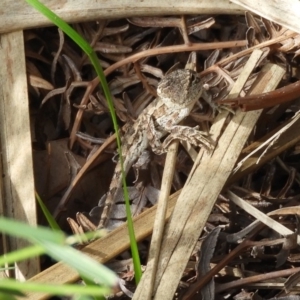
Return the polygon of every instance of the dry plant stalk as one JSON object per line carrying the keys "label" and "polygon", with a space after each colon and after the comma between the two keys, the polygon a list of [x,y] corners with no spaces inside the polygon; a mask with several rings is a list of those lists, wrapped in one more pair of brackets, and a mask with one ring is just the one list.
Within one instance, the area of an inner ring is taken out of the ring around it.
{"label": "dry plant stalk", "polygon": [[[290,127],[291,120],[288,120],[274,130],[269,133],[265,136],[247,147],[242,151],[242,155],[248,155],[248,158],[243,162],[237,172],[233,173],[228,183],[234,183],[247,174],[254,172],[254,170],[259,168],[264,165],[269,161],[270,161],[281,153],[292,147],[292,146],[300,142],[300,137],[297,133],[300,128],[300,121],[298,120]],[[283,127],[287,127],[283,135],[282,133],[275,144],[272,144],[270,148],[262,155],[262,151],[264,151],[264,148],[257,152],[256,149],[265,144],[268,139],[273,136],[276,136],[277,134]],[[251,157],[247,154],[252,153]],[[240,162],[237,164],[240,165]]]}
{"label": "dry plant stalk", "polygon": [[[256,123],[261,111],[255,111],[248,113],[237,112],[223,134],[218,140],[218,144],[212,156],[203,155],[201,162],[190,176],[185,187],[182,191],[179,197],[171,219],[166,230],[165,242],[162,247],[159,268],[156,279],[156,291],[154,299],[172,299],[183,271],[187,262],[188,254],[192,252],[199,235],[203,228],[214,204],[214,203],[226,182],[229,175],[232,170],[241,151]],[[257,90],[256,93],[270,90],[275,88],[281,79],[284,73],[282,69],[274,66],[265,71],[265,75],[270,82],[266,88],[266,82],[262,80],[263,86],[262,90]],[[222,122],[222,114],[217,119],[214,124],[220,128],[218,123]],[[198,211],[199,213],[196,218],[193,218],[192,211]],[[214,126],[212,126],[213,137],[216,137],[214,133]],[[249,75],[252,70],[253,65],[250,70]],[[183,228],[181,224],[186,224]]]}
{"label": "dry plant stalk", "polygon": [[271,21],[281,25],[294,31],[300,33],[300,6],[299,1],[295,0],[289,0],[277,1],[271,0],[267,1],[251,0],[232,0],[230,1],[258,15]]}
{"label": "dry plant stalk", "polygon": [[[81,250],[87,255],[93,254],[92,258],[101,263],[105,263],[112,258],[120,254],[123,250],[128,248],[128,234],[126,226],[124,225],[117,230],[112,232],[103,239],[97,240],[91,243]],[[250,157],[244,165],[247,167],[239,169],[236,174],[231,174],[227,184],[235,182],[240,178],[243,177],[259,168],[261,163],[265,164],[265,163],[284,151],[285,151],[286,147],[291,147],[292,144],[288,144],[291,140],[293,144],[298,143],[300,138],[298,134],[300,127],[300,121],[294,127],[289,128],[285,135],[281,136],[281,140],[278,142],[279,146],[273,146],[260,164],[256,164],[256,157]],[[48,269],[47,269],[31,279],[30,281],[37,282],[50,282],[60,284],[77,281],[79,278],[78,274],[73,270],[61,263],[58,263]],[[134,219],[135,229],[137,236],[137,240],[140,241],[151,234],[154,221],[154,217],[156,212],[157,206],[154,207],[146,211]],[[276,213],[282,215],[296,214],[300,215],[299,207],[291,207],[277,210],[268,215],[275,215]],[[180,190],[169,198],[167,218],[168,219],[174,207]],[[47,295],[35,293],[31,293],[27,296],[34,300],[39,300],[46,299]],[[254,144],[247,147],[242,152],[248,152],[247,149],[255,148],[256,142]],[[106,249],[105,253],[99,253],[99,249]],[[227,265],[228,261],[222,265]],[[109,249],[106,245],[110,245]],[[260,284],[256,284],[257,288]],[[220,271],[216,271],[215,274],[219,272]],[[273,286],[270,282],[269,285]]]}
{"label": "dry plant stalk", "polygon": [[[143,299],[151,299],[157,270],[158,266],[158,262],[163,236],[166,216],[167,210],[168,200],[173,179],[175,168],[179,143],[178,141],[173,141],[168,148],[168,150],[164,171],[162,179],[162,186],[159,197],[157,207],[157,211],[153,227],[153,231],[151,239],[151,244],[149,250],[147,268],[143,275],[143,282],[146,282],[143,286],[139,284],[145,291],[146,297]],[[136,297],[134,295],[133,299]]]}
{"label": "dry plant stalk", "polygon": [[[0,181],[1,199],[0,209],[1,215],[36,226],[37,222],[34,187],[30,130],[28,96],[25,59],[24,58],[24,47],[23,32],[17,30],[17,32],[1,35],[0,57],[1,61],[0,76],[1,80],[0,103],[0,154],[1,152],[0,167],[2,175]],[[19,280],[23,281],[37,274],[40,270],[39,258],[33,258],[22,262],[15,263],[15,268],[14,275],[11,270],[6,273],[6,276],[13,276]],[[26,247],[30,244],[22,239],[7,236],[2,238],[3,244],[3,253],[7,253],[13,251]]]}
{"label": "dry plant stalk", "polygon": [[[186,2],[172,3],[172,6],[168,1],[160,0],[146,0],[139,2],[127,0],[125,2],[115,1],[95,0],[87,2],[80,0],[72,0],[63,2],[55,1],[50,2],[46,5],[67,22],[72,23],[98,21],[99,19],[124,18],[134,16],[156,16],[171,15],[194,14],[243,14],[243,10],[238,6],[233,4],[229,5],[227,0],[211,0],[201,1],[193,0]],[[0,15],[0,33],[31,28],[38,28],[42,26],[48,26],[52,25],[49,20],[35,10],[25,2],[21,1],[16,1],[14,7],[9,0],[3,0],[2,5],[3,9]]]}
{"label": "dry plant stalk", "polygon": [[[267,226],[279,233],[280,235],[285,236],[292,234],[294,233],[289,229],[281,224],[275,221],[257,209],[246,202],[231,191],[228,191],[228,195],[233,202],[240,207],[246,211],[251,215],[257,219],[259,221],[263,223]],[[300,237],[298,234],[297,239],[297,243],[300,244]]]}
{"label": "dry plant stalk", "polygon": [[[120,254],[124,249],[128,248],[128,234],[125,224],[117,230],[112,232],[103,239],[98,240],[91,243],[82,250],[87,256],[94,253],[93,258],[99,262],[104,263],[110,259]],[[31,279],[34,282],[45,282],[60,283],[62,284],[75,281],[79,279],[78,274],[63,264],[58,263]],[[155,213],[157,208],[155,205],[153,208],[146,211],[138,217],[134,219],[135,229],[138,241],[140,241],[147,236],[151,234]],[[279,143],[279,148],[276,144],[269,152],[268,155],[264,157],[263,162],[264,164],[275,156],[284,151],[289,146],[287,142],[292,140],[294,144],[300,139],[298,133],[300,129],[300,122],[298,122],[295,127],[289,128],[285,135],[281,137],[282,139]],[[244,177],[251,172],[260,167],[260,165],[256,165],[256,157],[250,157],[244,165],[247,166],[245,169],[241,168],[237,173],[231,175],[228,181],[233,183],[239,178]],[[172,195],[169,201],[167,217],[168,218],[175,205],[178,196],[180,192],[179,190],[176,194]],[[46,299],[46,295],[34,293],[27,294],[32,299],[37,300]],[[286,209],[286,211],[279,210],[277,213],[296,214],[295,207]],[[247,148],[252,148],[257,143],[255,142],[253,146],[251,145],[242,151],[247,152]],[[102,254],[99,253],[99,249],[106,249]],[[106,245],[110,245],[109,249]],[[300,211],[298,213],[300,216]]]}

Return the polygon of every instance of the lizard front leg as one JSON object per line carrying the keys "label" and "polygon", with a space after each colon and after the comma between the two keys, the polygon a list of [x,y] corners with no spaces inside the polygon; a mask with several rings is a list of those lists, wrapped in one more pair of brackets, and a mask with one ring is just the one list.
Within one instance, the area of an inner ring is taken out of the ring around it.
{"label": "lizard front leg", "polygon": [[[211,150],[212,146],[212,142],[207,138],[208,134],[204,132],[198,130],[198,126],[192,128],[187,126],[179,125],[164,126],[165,130],[162,132],[156,129],[153,118],[150,115],[146,123],[148,123],[147,136],[149,143],[154,153],[160,155],[166,152],[169,145],[173,140],[177,139],[181,140],[186,141],[196,146],[204,146],[207,150]],[[169,134],[162,144],[160,138],[168,132]]]}
{"label": "lizard front leg", "polygon": [[169,134],[162,144],[163,149],[164,147],[166,150],[168,146],[173,140],[177,139],[188,142],[189,143],[195,146],[203,146],[206,150],[210,151],[212,148],[212,141],[211,141],[207,138],[208,134],[198,129],[199,127],[197,126],[193,128],[191,127],[180,125],[175,125],[170,128],[166,128],[166,129],[169,133]]}
{"label": "lizard front leg", "polygon": [[155,127],[154,121],[152,117],[150,116],[146,119],[145,120],[148,124],[147,132],[146,133],[149,144],[152,150],[155,154],[160,155],[166,152],[167,150],[163,145],[160,140],[161,136],[162,138],[163,133],[157,130]]}

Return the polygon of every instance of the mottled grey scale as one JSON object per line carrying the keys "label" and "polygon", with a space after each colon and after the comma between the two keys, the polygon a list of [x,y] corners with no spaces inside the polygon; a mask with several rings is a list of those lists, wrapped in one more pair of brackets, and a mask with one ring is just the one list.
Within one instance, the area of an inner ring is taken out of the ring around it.
{"label": "mottled grey scale", "polygon": [[[198,145],[203,144],[208,148],[210,144],[209,140],[205,138],[205,134],[200,132],[196,128],[191,128],[191,140],[186,134],[186,126],[176,125],[187,116],[188,116],[194,105],[201,95],[202,90],[202,86],[196,72],[186,69],[182,70],[177,70],[169,74],[158,84],[157,93],[158,97],[147,107],[144,110],[135,122],[124,126],[125,132],[122,138],[122,153],[125,176],[131,167],[137,160],[145,149],[150,145],[153,151],[157,154],[163,154],[166,150],[166,141],[171,141],[178,138]],[[116,166],[114,175],[108,192],[100,222],[98,228],[105,227],[108,223],[111,211],[115,203],[116,194],[118,190],[122,185],[121,167],[119,161]],[[163,144],[160,139],[168,133],[169,135]]]}
{"label": "mottled grey scale", "polygon": [[129,127],[129,130],[126,132],[130,135],[133,135],[134,133],[135,132],[133,127]]}

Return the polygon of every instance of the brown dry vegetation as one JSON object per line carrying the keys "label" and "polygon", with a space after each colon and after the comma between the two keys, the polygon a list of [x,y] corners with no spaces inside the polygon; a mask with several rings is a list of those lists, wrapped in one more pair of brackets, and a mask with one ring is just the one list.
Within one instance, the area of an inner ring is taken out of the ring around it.
{"label": "brown dry vegetation", "polygon": [[[299,140],[298,101],[293,101],[262,111],[248,131],[248,136],[240,140],[240,149],[234,154],[238,162],[266,141],[265,148],[245,159],[244,163],[237,171],[233,171],[235,160],[220,185],[210,180],[211,194],[216,198],[212,201],[203,196],[201,201],[208,201],[206,215],[192,208],[195,218],[201,218],[205,225],[205,231],[195,225],[194,230],[198,236],[194,250],[188,255],[183,274],[178,267],[181,279],[176,292],[176,299],[200,299],[193,294],[202,292],[203,299],[212,299],[210,295],[215,294],[216,299],[263,299],[298,294],[299,250],[297,236],[299,217]],[[268,68],[275,66],[281,72],[276,84],[283,86],[299,80],[299,35],[271,22],[248,13],[244,16],[202,16],[134,18],[74,24],[74,28],[91,44],[97,53],[108,80],[120,126],[136,118],[155,97],[157,83],[170,68],[183,68],[191,51],[196,51],[198,72],[207,88],[209,100],[215,102],[226,97],[245,70],[252,68],[241,89],[232,96],[243,95],[260,85],[267,86],[273,77]],[[108,188],[114,164],[111,160],[115,152],[115,142],[108,107],[91,64],[77,46],[55,28],[44,28],[25,31],[25,47],[29,86],[35,177],[37,191],[65,230],[69,230],[66,218],[75,218],[76,212],[85,212],[89,219],[96,224],[101,211],[97,203]],[[152,231],[153,217],[148,210],[157,202],[157,192],[160,188],[165,157],[151,154],[151,158],[145,166],[128,175],[134,217],[144,211],[140,221],[139,241],[143,239]],[[215,115],[208,103],[200,99],[185,124],[192,126],[198,125],[203,131],[211,132],[217,146],[220,136],[216,138],[210,128],[222,117],[225,121],[220,132],[239,115],[223,110]],[[134,290],[132,279],[132,264],[124,250],[127,246],[126,241],[115,241],[116,233],[112,232],[105,240],[107,252],[112,244],[115,252],[97,257],[102,263],[118,255],[118,260],[109,264],[125,280],[124,285]],[[198,149],[187,150],[180,145],[172,186],[172,194],[182,189],[191,171]],[[123,201],[121,196],[113,214],[113,225],[118,226],[125,221]],[[146,239],[140,246],[142,261],[146,265],[149,243]],[[262,50],[251,68],[249,58],[255,49]],[[98,240],[87,247],[102,251]],[[209,169],[217,160],[212,156],[205,166]],[[126,235],[125,229],[118,229],[120,234]],[[168,243],[167,234],[164,238],[165,248]],[[277,221],[275,225],[268,216]],[[267,140],[274,135],[276,140]]]}

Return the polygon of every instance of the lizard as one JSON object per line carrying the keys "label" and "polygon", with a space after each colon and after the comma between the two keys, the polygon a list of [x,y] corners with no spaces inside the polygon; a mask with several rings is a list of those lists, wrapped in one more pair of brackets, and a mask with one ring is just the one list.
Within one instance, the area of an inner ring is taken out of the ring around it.
{"label": "lizard", "polygon": [[[176,70],[166,75],[159,83],[157,89],[157,96],[155,100],[145,108],[133,124],[126,124],[124,128],[125,133],[122,137],[122,157],[125,177],[131,167],[138,159],[144,150],[150,146],[155,154],[161,154],[166,152],[168,146],[172,140],[177,139],[184,140],[196,146],[203,145],[207,150],[211,149],[212,143],[206,136],[207,134],[198,130],[198,127],[192,128],[187,126],[179,125],[182,120],[188,116],[202,92],[202,84],[198,75],[194,70],[186,68]],[[106,227],[114,204],[117,192],[122,186],[122,172],[120,158],[116,166],[108,192],[106,194],[106,198],[100,221],[97,227],[98,229]],[[167,134],[169,134],[163,142],[159,140]]]}

